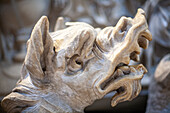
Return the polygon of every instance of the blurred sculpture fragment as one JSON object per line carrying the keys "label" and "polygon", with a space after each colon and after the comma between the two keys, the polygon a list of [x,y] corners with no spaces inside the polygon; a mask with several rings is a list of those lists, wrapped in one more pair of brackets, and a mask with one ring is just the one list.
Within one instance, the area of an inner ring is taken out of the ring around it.
{"label": "blurred sculpture fragment", "polygon": [[153,36],[153,40],[148,48],[145,52],[146,56],[146,66],[148,70],[150,75],[152,75],[154,72],[157,66],[160,61],[166,54],[170,53],[170,12],[170,1],[168,0],[147,0],[145,4],[144,8],[146,12],[146,16],[148,20],[148,22],[149,28]]}
{"label": "blurred sculpture fragment", "polygon": [[145,2],[145,0],[106,0],[84,0],[86,1],[78,0],[70,0],[70,3],[66,5],[68,6],[61,12],[62,16],[67,17],[68,20],[71,21],[80,21],[88,23],[96,27],[98,27],[103,28],[107,26],[111,26],[116,25],[117,21],[119,20],[121,16],[126,16],[133,17],[133,15],[135,15],[137,8],[142,6]]}
{"label": "blurred sculpture fragment", "polygon": [[163,58],[158,65],[156,69],[155,74],[156,75],[152,76],[152,81],[150,82],[149,91],[149,97],[147,105],[147,109],[146,113],[170,113],[170,54],[168,54],[164,57]]}
{"label": "blurred sculpture fragment", "polygon": [[31,0],[33,1],[25,0],[4,0],[0,1],[0,52],[0,100],[1,102],[1,98],[10,93],[15,86],[16,83],[20,77],[20,73],[22,65],[23,62],[26,54],[26,42],[29,38],[29,36],[31,32],[32,27],[37,21],[41,16],[43,14],[47,14],[48,10],[47,11],[49,2],[45,0]]}
{"label": "blurred sculpture fragment", "polygon": [[38,21],[33,30],[30,38],[27,43],[27,53],[22,69],[22,75],[16,86],[11,93],[2,100],[2,107],[8,112],[52,112],[50,113],[59,112],[83,112],[84,108],[92,103],[97,99],[101,99],[103,96],[112,91],[116,91],[116,94],[112,98],[111,105],[114,106],[120,102],[131,100],[139,94],[141,90],[140,80],[147,71],[142,64],[132,66],[128,65],[131,60],[139,61],[140,47],[146,49],[148,45],[148,43],[152,38],[147,25],[144,11],[139,8],[136,15],[133,19],[124,17],[120,19],[115,27],[107,27],[101,30],[97,30],[87,23],[79,22],[70,22],[65,24],[67,28],[63,28],[62,19],[58,20],[56,31],[49,33],[49,25],[47,17],[44,16]]}

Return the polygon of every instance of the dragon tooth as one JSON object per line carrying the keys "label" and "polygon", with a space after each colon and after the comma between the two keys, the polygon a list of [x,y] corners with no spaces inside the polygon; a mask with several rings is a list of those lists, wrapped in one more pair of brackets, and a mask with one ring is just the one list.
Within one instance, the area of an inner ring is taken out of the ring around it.
{"label": "dragon tooth", "polygon": [[142,33],[142,37],[143,36],[150,41],[152,40],[152,36],[149,30],[147,29],[148,30],[144,30],[146,31]]}
{"label": "dragon tooth", "polygon": [[123,66],[118,69],[120,69],[124,72],[125,71],[126,72],[130,71],[130,68],[127,66]]}
{"label": "dragon tooth", "polygon": [[137,68],[136,69],[143,71],[144,74],[147,73],[147,69],[141,64],[137,65]]}
{"label": "dragon tooth", "polygon": [[135,52],[138,54],[140,54],[140,49],[139,44],[136,43],[134,47]]}
{"label": "dragon tooth", "polygon": [[117,73],[119,76],[123,76],[124,74],[122,70],[121,69],[117,69]]}
{"label": "dragon tooth", "polygon": [[135,56],[133,60],[137,62],[141,61],[140,60],[140,59],[139,55],[135,54]]}
{"label": "dragon tooth", "polygon": [[139,36],[138,42],[139,46],[143,48],[144,49],[146,49],[147,48],[149,43],[147,39],[143,36],[141,36],[140,38]]}
{"label": "dragon tooth", "polygon": [[139,62],[140,58],[138,54],[135,53],[137,52],[132,52],[130,55],[130,59],[135,60],[133,61]]}
{"label": "dragon tooth", "polygon": [[137,72],[135,68],[134,67],[130,67],[131,72],[136,73]]}

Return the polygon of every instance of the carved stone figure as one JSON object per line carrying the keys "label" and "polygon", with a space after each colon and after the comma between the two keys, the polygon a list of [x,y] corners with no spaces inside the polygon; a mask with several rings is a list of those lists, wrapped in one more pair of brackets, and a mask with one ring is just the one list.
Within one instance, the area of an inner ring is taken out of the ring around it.
{"label": "carved stone figure", "polygon": [[16,86],[11,93],[2,100],[2,107],[8,112],[52,112],[50,113],[59,112],[83,112],[85,107],[93,103],[96,99],[100,99],[109,92],[114,91],[118,92],[113,97],[110,104],[114,107],[117,103],[133,99],[140,93],[141,87],[140,80],[147,71],[142,64],[132,66],[128,65],[131,60],[139,61],[140,47],[146,49],[148,45],[148,40],[152,40],[147,24],[144,11],[140,8],[133,19],[124,17],[120,19],[115,27],[107,27],[101,30],[94,29],[91,25],[81,22],[72,22],[66,23],[66,28],[62,29],[62,27],[57,27],[55,32],[49,33],[49,25],[47,17],[44,16],[38,21],[33,30],[30,38],[27,43],[27,53],[22,69],[22,75]]}
{"label": "carved stone figure", "polygon": [[[31,30],[33,26],[42,15],[47,15],[50,21],[50,31],[53,31],[56,20],[56,18],[60,16],[64,16],[66,21],[83,21],[93,25],[97,27],[105,27],[109,25],[115,25],[120,17],[123,15],[130,16],[132,17],[135,13],[136,9],[144,4],[143,0],[136,0],[138,1],[130,0],[107,0],[103,1],[99,0],[84,0],[86,1],[78,0],[32,0],[34,1],[26,0],[1,0],[0,3],[0,61],[0,78],[4,78],[0,80],[0,98],[1,98],[8,94],[14,87],[16,83],[20,76],[19,73],[26,54],[26,49],[25,44],[29,37]],[[4,87],[7,86],[9,87]]]}
{"label": "carved stone figure", "polygon": [[167,54],[161,61],[158,65],[156,69],[155,74],[156,75],[152,76],[152,80],[150,85],[149,88],[149,97],[147,105],[147,109],[146,113],[170,113],[170,54]]}

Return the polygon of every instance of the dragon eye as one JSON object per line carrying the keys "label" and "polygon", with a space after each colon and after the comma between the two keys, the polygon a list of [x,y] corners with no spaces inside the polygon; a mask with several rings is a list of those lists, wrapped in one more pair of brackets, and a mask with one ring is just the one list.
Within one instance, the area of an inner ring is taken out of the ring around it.
{"label": "dragon eye", "polygon": [[82,62],[78,60],[74,61],[77,63],[75,64],[81,65],[82,63]]}
{"label": "dragon eye", "polygon": [[73,55],[75,56],[71,57],[68,63],[67,68],[68,66],[67,71],[68,73],[72,74],[79,71],[83,68],[83,63],[81,59],[78,55]]}

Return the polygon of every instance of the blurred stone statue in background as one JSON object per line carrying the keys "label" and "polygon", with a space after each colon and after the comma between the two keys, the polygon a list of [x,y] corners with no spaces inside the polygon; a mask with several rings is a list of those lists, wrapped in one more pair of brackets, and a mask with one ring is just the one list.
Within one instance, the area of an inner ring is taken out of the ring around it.
{"label": "blurred stone statue in background", "polygon": [[167,54],[161,61],[157,67],[155,73],[153,77],[152,75],[152,78],[149,89],[149,94],[147,106],[147,110],[146,113],[170,113],[170,54]]}
{"label": "blurred stone statue in background", "polygon": [[62,16],[67,18],[70,21],[81,21],[86,22],[93,25],[93,26],[102,28],[108,26],[115,25],[122,15],[123,16],[128,16],[133,17],[133,15],[135,15],[137,8],[141,7],[145,2],[145,0],[106,0],[70,0],[70,4],[62,11]]}
{"label": "blurred stone statue in background", "polygon": [[26,40],[28,40],[33,24],[40,18],[42,14],[47,14],[49,7],[49,2],[45,0],[31,0],[33,1],[27,0],[3,0],[0,3],[0,52],[0,96],[4,96],[4,95],[8,94],[15,85],[20,76],[21,67],[25,57],[26,52],[26,48],[25,43],[26,45]]}
{"label": "blurred stone statue in background", "polygon": [[149,48],[144,53],[146,59],[145,63],[149,73],[147,74],[151,75],[149,87],[149,91],[148,89],[149,94],[146,113],[169,113],[170,111],[170,83],[170,54],[167,53],[170,53],[170,1],[168,0],[148,0],[145,4],[144,10],[145,8],[147,19],[148,17],[149,28],[152,34],[153,38]]}
{"label": "blurred stone statue in background", "polygon": [[149,28],[153,37],[153,39],[148,50],[146,50],[144,54],[145,56],[145,60],[146,66],[149,72],[148,74],[151,75],[153,75],[154,72],[156,67],[160,61],[166,54],[170,53],[170,0],[149,0],[147,1],[146,2],[144,8],[146,12],[146,15],[148,19]]}

